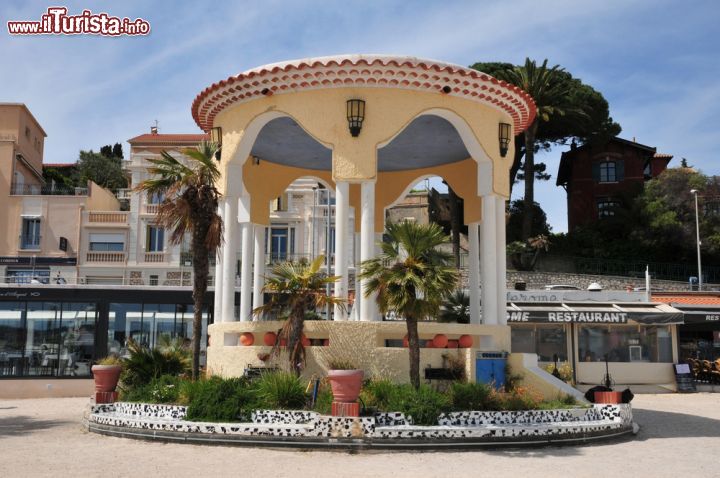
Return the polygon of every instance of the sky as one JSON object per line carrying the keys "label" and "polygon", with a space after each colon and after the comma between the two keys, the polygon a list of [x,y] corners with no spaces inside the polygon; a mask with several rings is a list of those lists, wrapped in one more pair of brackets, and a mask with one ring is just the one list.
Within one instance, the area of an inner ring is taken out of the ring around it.
{"label": "sky", "polygon": [[[480,61],[503,61],[521,65],[526,57],[557,64],[604,94],[610,105],[611,116],[624,128],[621,137],[657,147],[658,151],[676,155],[670,165],[678,165],[682,157],[707,174],[720,174],[716,151],[720,143],[720,37],[716,31],[720,20],[720,5],[717,1],[633,0],[578,0],[372,1],[150,1],[146,0],[45,2],[4,0],[0,6],[0,102],[25,102],[46,131],[45,163],[75,162],[80,150],[98,150],[102,145],[121,142],[128,156],[128,139],[148,131],[157,119],[161,133],[200,133],[189,112],[194,96],[212,83],[256,66],[290,59],[350,53],[370,53],[414,56],[467,65]],[[151,34],[143,37],[47,36],[10,36],[5,26],[7,21],[38,20],[48,6],[64,4],[72,15],[87,9],[120,17],[142,18],[151,24]],[[567,147],[559,146],[537,159],[546,162],[553,179],[536,185],[536,198],[547,213],[554,233],[567,230],[565,192],[554,184],[560,155]],[[521,183],[514,188],[513,199],[522,194]]]}

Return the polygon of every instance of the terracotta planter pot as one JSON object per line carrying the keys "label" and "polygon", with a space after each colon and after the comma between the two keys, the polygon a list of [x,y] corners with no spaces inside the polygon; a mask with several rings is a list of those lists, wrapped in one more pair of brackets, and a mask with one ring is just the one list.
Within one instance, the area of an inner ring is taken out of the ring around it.
{"label": "terracotta planter pot", "polygon": [[112,392],[116,389],[122,369],[121,365],[93,365],[91,369],[94,377],[95,388],[96,392]]}
{"label": "terracotta planter pot", "polygon": [[452,339],[454,340],[448,340],[447,343],[447,348],[450,349],[457,349],[459,344],[458,345],[458,340]]}
{"label": "terracotta planter pot", "polygon": [[239,337],[239,341],[240,345],[245,346],[250,346],[254,344],[254,336],[252,333],[246,332],[247,333],[242,333]]}
{"label": "terracotta planter pot", "polygon": [[265,345],[268,346],[273,346],[276,344],[277,340],[277,335],[273,332],[268,332],[264,334],[263,340]]}
{"label": "terracotta planter pot", "polygon": [[364,374],[363,370],[328,370],[328,379],[330,380],[334,401],[345,402],[355,402],[358,398],[361,388]]}
{"label": "terracotta planter pot", "polygon": [[446,335],[442,334],[438,334],[434,336],[433,342],[434,348],[445,348],[448,344],[448,339]]}
{"label": "terracotta planter pot", "polygon": [[617,404],[622,403],[622,392],[617,392],[612,391],[610,392],[595,392],[594,399],[595,397],[595,403],[613,404]]}
{"label": "terracotta planter pot", "polygon": [[459,347],[462,348],[471,348],[473,345],[473,337],[469,335],[461,335],[458,340]]}

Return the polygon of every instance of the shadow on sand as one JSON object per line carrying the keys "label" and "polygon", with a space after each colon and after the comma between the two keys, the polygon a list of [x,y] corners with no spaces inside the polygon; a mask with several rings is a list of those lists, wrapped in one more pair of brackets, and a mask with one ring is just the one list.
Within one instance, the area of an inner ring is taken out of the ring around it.
{"label": "shadow on sand", "polygon": [[27,416],[13,416],[9,417],[4,417],[0,418],[0,439],[21,436],[37,431],[41,431],[71,423],[63,420],[47,420],[37,419]]}

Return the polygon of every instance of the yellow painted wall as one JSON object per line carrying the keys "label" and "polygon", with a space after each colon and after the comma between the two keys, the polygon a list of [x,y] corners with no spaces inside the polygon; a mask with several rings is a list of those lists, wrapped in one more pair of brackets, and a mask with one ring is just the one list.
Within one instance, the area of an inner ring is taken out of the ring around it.
{"label": "yellow painted wall", "polygon": [[89,180],[89,196],[87,199],[86,209],[89,211],[120,211],[120,204],[115,195],[111,191],[104,188]]}
{"label": "yellow painted wall", "polygon": [[[306,346],[306,367],[303,375],[308,378],[314,374],[322,377],[326,374],[329,362],[334,359],[349,360],[365,371],[366,377],[388,378],[397,382],[409,382],[409,362],[407,349],[383,346],[386,339],[402,339],[406,333],[405,322],[305,321],[305,333],[308,338],[329,338],[329,346]],[[207,353],[208,372],[226,377],[240,376],[247,365],[256,366],[266,365],[257,356],[270,352],[271,347],[262,345],[264,333],[270,331],[276,332],[281,326],[281,322],[273,321],[231,322],[213,324],[209,326],[210,344]],[[419,323],[419,334],[421,339],[430,339],[440,332],[452,339],[466,333],[474,337],[474,349],[421,349],[420,364],[422,370],[429,364],[434,367],[442,366],[444,354],[451,354],[466,362],[466,371],[469,377],[474,377],[474,353],[478,350],[510,350],[510,329],[506,326],[473,325],[463,324],[445,324],[434,322]],[[237,344],[237,337],[244,332],[254,333],[255,341],[254,346],[223,345],[227,343]],[[286,354],[275,359],[280,366],[286,364]]]}
{"label": "yellow painted wall", "polygon": [[[266,113],[274,113],[290,116],[313,137],[326,146],[333,149],[333,178],[339,180],[358,181],[377,178],[376,167],[378,146],[385,144],[398,134],[416,117],[426,111],[439,108],[454,112],[466,121],[475,137],[493,163],[493,191],[507,198],[509,170],[513,156],[512,143],[505,159],[499,156],[497,132],[499,122],[511,122],[506,114],[476,102],[456,97],[436,93],[384,88],[337,88],[281,94],[261,98],[226,109],[215,118],[214,124],[223,128],[223,160],[222,165],[225,181],[232,181],[227,169],[246,160],[246,156],[236,158],[242,137],[253,120]],[[353,97],[366,100],[366,117],[360,137],[354,138],[348,132],[345,103]],[[477,176],[460,178],[462,182],[476,183]],[[227,184],[223,184],[221,189],[226,190]]]}

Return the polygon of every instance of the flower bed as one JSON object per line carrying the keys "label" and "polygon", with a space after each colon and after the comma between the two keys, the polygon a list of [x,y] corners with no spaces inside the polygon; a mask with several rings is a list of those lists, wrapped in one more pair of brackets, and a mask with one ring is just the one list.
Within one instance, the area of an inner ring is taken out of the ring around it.
{"label": "flower bed", "polygon": [[370,447],[378,448],[483,446],[493,444],[531,444],[574,441],[579,442],[625,434],[633,431],[631,405],[595,405],[591,407],[566,410],[537,410],[514,412],[453,412],[441,415],[436,426],[415,425],[401,413],[381,413],[368,417],[333,417],[310,411],[280,410],[256,410],[248,423],[193,422],[186,420],[187,407],[152,404],[120,403],[94,406],[87,420],[88,429],[93,432],[113,435],[186,442],[206,443],[210,442],[254,445],[311,447],[315,446]]}

